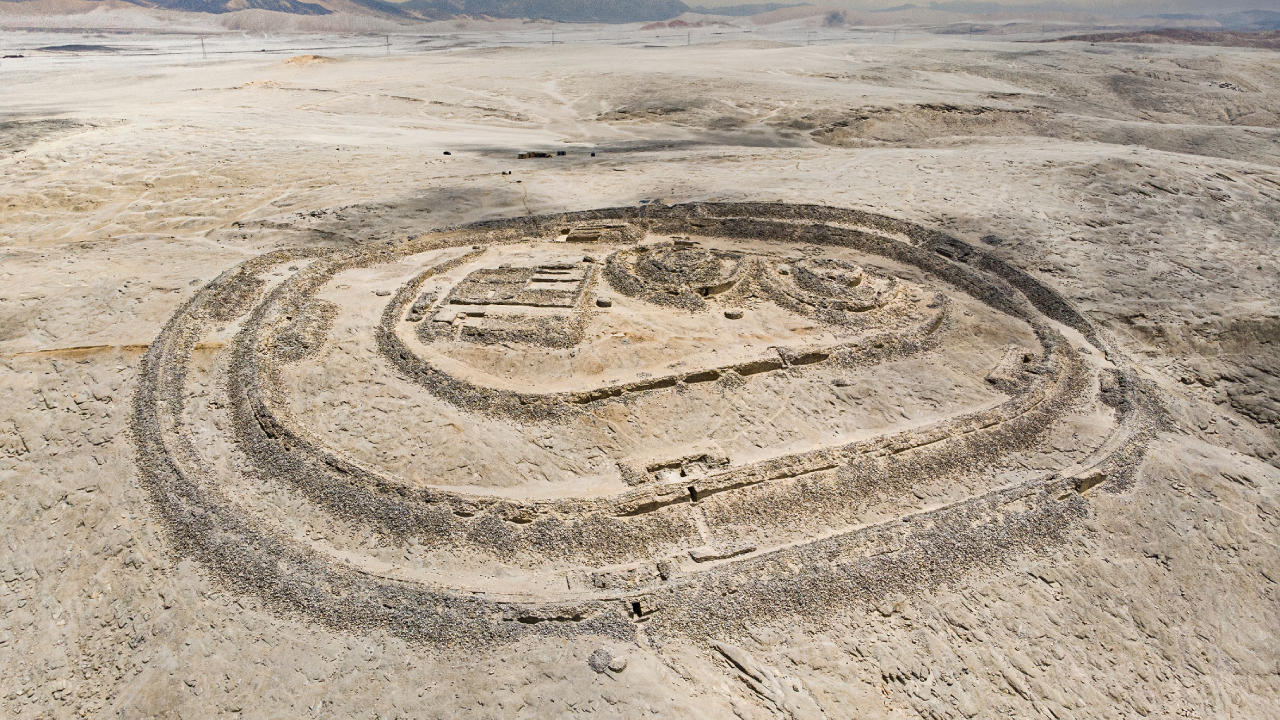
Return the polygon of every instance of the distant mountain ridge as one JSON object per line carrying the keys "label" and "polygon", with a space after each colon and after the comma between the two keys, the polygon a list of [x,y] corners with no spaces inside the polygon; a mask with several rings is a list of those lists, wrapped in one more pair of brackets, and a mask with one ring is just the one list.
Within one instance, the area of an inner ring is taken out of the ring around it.
{"label": "distant mountain ridge", "polygon": [[[325,15],[334,12],[323,5],[299,0],[121,0],[124,2],[146,8],[190,12],[199,12],[219,14],[248,9],[260,9],[300,15]],[[32,0],[0,0],[7,3],[24,3]]]}
{"label": "distant mountain ridge", "polygon": [[[395,2],[378,0],[120,0],[140,7],[163,10],[220,14],[255,9],[299,15],[326,15],[338,12],[352,12],[405,20],[439,20],[462,16],[483,16],[508,19],[523,18],[564,22],[622,23],[666,21],[688,12],[742,16],[758,14],[800,5],[779,3],[746,4],[718,8],[690,7],[681,0],[411,0]],[[0,0],[6,3],[21,3],[29,0]]]}
{"label": "distant mountain ridge", "polygon": [[[985,0],[948,0],[940,2],[935,0],[926,4],[910,3],[866,11],[873,13],[888,13],[915,10],[929,10],[972,15],[1018,13],[1097,13],[1099,8],[1052,0],[1036,3],[1021,3],[1007,4]],[[1251,10],[1226,13],[1166,13],[1147,16],[1160,20],[1176,21],[1180,23],[1204,21],[1204,29],[1218,29],[1267,31],[1280,29],[1280,12],[1265,10]],[[1128,17],[1133,13],[1121,13]]]}
{"label": "distant mountain ridge", "polygon": [[[381,0],[321,0],[317,3],[304,0],[119,0],[143,8],[173,11],[221,14],[254,9],[272,11],[296,15],[320,16],[345,11],[353,11],[386,17],[405,19],[419,19],[414,15],[407,12],[399,5]],[[26,2],[31,0],[0,0],[0,2],[17,3]],[[87,0],[93,2],[100,0]]]}
{"label": "distant mountain ridge", "polygon": [[223,13],[252,8],[302,15],[324,15],[333,12],[322,5],[298,0],[238,0],[125,0],[141,7],[192,12]]}
{"label": "distant mountain ridge", "polygon": [[553,20],[563,22],[591,22],[614,23],[649,22],[669,20],[687,12],[732,16],[749,16],[802,5],[778,3],[746,4],[721,7],[691,7],[680,0],[406,0],[400,6],[423,17],[440,18],[461,15],[482,15],[499,18],[524,18]]}
{"label": "distant mountain ridge", "polygon": [[1256,30],[1261,31],[1280,30],[1280,12],[1261,10],[1252,10],[1223,15],[1205,16],[1199,17],[1215,21],[1223,27],[1235,30]]}
{"label": "distant mountain ridge", "polygon": [[689,11],[689,7],[680,0],[409,0],[398,6],[423,17],[434,19],[459,15],[482,15],[500,18],[521,18],[553,20],[563,22],[590,22],[613,23],[648,22],[671,19]]}
{"label": "distant mountain ridge", "polygon": [[800,7],[808,3],[793,4],[773,3],[764,3],[762,4],[746,4],[730,6],[711,7],[697,6],[689,8],[690,13],[730,16],[750,16],[795,7]]}
{"label": "distant mountain ridge", "polygon": [[906,4],[868,11],[874,13],[885,13],[914,10],[931,10],[967,14],[988,14],[1018,12],[1083,12],[1086,8],[1062,2],[1048,2],[1036,4],[1021,4],[1007,5],[996,2],[965,0],[952,0],[948,2],[932,2],[927,5]]}
{"label": "distant mountain ridge", "polygon": [[[255,9],[298,15],[327,15],[335,13],[354,13],[404,21],[448,19],[461,16],[543,20],[574,23],[646,23],[668,21],[686,13],[734,16],[747,16],[806,6],[812,3],[758,3],[716,7],[690,6],[681,0],[408,0],[391,2],[386,0],[118,0],[142,7],[163,10],[220,14]],[[926,5],[910,3],[863,12],[880,13],[926,10],[972,15],[1019,13],[1066,13],[1089,12],[1088,8],[1061,0],[1048,0],[1044,2],[1007,4],[986,0],[934,0]],[[1179,27],[1208,31],[1280,31],[1280,11],[1250,10],[1220,14],[1170,13],[1145,17],[1177,23]],[[0,0],[0,3],[21,3],[29,0]],[[1167,26],[1150,24],[1152,30]]]}
{"label": "distant mountain ridge", "polygon": [[1104,42],[1123,43],[1171,44],[1175,43],[1211,46],[1259,48],[1273,50],[1280,49],[1280,30],[1266,31],[1243,31],[1219,29],[1212,31],[1201,31],[1176,28],[1145,31],[1083,34],[1057,38],[1054,42],[1080,41],[1094,43]]}

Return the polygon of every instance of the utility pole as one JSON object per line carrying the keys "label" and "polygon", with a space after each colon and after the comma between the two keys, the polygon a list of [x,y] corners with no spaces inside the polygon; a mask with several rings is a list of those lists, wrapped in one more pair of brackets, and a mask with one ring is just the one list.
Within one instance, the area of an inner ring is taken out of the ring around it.
{"label": "utility pole", "polygon": [[205,40],[202,36],[200,39],[202,51],[202,58],[207,60],[207,52],[205,46]]}

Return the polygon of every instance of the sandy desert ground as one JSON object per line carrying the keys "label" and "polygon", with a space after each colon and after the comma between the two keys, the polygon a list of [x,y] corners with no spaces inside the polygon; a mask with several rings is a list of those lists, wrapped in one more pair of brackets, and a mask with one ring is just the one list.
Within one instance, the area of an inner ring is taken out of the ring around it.
{"label": "sandy desert ground", "polygon": [[[4,542],[0,546],[0,714],[6,717],[699,718],[1276,718],[1280,705],[1280,55],[1266,50],[978,40],[905,34],[808,45],[755,39],[666,47],[585,42],[511,48],[431,40],[410,54],[300,50],[335,38],[225,39],[223,47],[271,43],[290,52],[226,55],[37,52],[2,63],[4,116],[0,126],[0,431]],[[172,36],[60,34],[57,44],[166,46]],[[30,34],[5,33],[5,48],[55,44]]]}

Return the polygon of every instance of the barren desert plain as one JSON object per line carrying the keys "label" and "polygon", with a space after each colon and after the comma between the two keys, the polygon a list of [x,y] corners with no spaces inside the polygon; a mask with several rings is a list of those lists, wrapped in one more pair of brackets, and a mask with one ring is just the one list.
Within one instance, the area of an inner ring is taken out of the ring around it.
{"label": "barren desert plain", "polygon": [[843,31],[794,24],[769,34],[644,38],[605,26],[553,29],[551,24],[437,24],[428,36],[212,32],[202,55],[195,33],[3,30],[0,114],[0,718],[1056,718],[1280,718],[1280,53],[1267,49]]}

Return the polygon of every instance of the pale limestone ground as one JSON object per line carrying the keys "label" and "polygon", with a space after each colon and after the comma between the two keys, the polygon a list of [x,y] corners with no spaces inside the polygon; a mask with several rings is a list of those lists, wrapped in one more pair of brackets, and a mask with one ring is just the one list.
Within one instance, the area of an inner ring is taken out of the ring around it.
{"label": "pale limestone ground", "polygon": [[[0,404],[0,481],[6,538],[0,550],[0,714],[12,717],[557,717],[584,712],[620,717],[1191,717],[1280,718],[1280,505],[1277,463],[1280,172],[1276,136],[1280,63],[1274,53],[1168,47],[989,44],[941,40],[902,45],[759,48],[731,45],[658,50],[587,47],[462,51],[295,66],[274,58],[203,63],[140,57],[5,65],[5,105],[16,121],[65,120],[9,128],[0,162],[0,355],[8,392]],[[585,659],[602,642],[530,643],[475,657],[423,650],[388,637],[340,635],[211,588],[200,568],[171,558],[134,473],[127,423],[134,373],[143,348],[184,298],[226,268],[279,244],[393,237],[489,217],[630,204],[645,200],[778,200],[870,209],[980,240],[1057,288],[1108,330],[1164,390],[1176,425],[1154,445],[1141,480],[1123,494],[1093,496],[1094,515],[1070,545],[914,598],[891,598],[820,633],[762,625],[749,646],[756,687],[710,646],[611,647],[630,661],[623,673],[595,674]],[[515,151],[566,148],[569,158],[517,162]]]}

